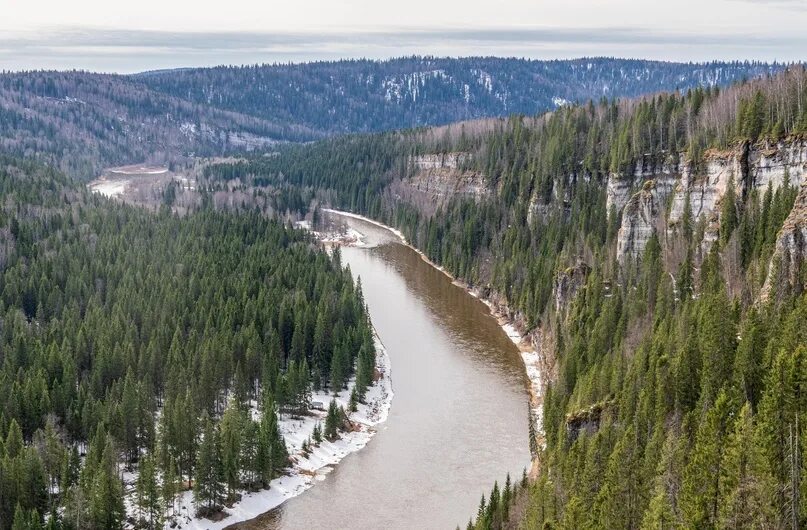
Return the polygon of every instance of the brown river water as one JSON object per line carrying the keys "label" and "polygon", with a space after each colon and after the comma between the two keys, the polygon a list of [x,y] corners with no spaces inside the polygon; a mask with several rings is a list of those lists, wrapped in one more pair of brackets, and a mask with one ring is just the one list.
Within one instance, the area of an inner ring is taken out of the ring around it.
{"label": "brown river water", "polygon": [[238,526],[250,529],[452,529],[464,525],[476,513],[481,495],[489,492],[495,479],[502,484],[508,471],[514,480],[520,478],[523,469],[529,465],[527,380],[518,350],[490,314],[486,306],[425,261],[390,232],[364,221],[328,214],[365,235],[365,242],[373,248],[342,247],[342,259],[361,280],[371,319],[389,353],[394,396],[389,417],[365,448],[344,458],[319,484],[258,518]]}

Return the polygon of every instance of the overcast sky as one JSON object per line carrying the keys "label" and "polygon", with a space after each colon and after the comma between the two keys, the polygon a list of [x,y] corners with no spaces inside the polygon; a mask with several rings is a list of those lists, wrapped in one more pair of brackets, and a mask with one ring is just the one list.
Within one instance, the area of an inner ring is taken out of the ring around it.
{"label": "overcast sky", "polygon": [[614,56],[677,60],[746,59],[800,61],[807,58],[807,0],[498,0],[404,0],[396,2],[377,0],[133,0],[0,0],[0,69],[14,70],[38,68],[83,69],[124,73],[169,67],[299,61],[353,57],[385,58],[413,54],[448,56],[489,55],[540,58],[565,58],[585,56]]}

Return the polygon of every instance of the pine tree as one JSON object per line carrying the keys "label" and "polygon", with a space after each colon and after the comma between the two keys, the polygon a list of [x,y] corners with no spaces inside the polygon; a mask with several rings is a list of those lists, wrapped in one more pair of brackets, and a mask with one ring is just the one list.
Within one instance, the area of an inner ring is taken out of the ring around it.
{"label": "pine tree", "polygon": [[681,485],[681,478],[684,462],[684,452],[676,429],[672,428],[666,437],[656,471],[653,492],[642,522],[642,530],[649,530],[673,528],[681,527],[681,523],[677,508],[677,504]]}
{"label": "pine tree", "polygon": [[642,494],[642,485],[640,470],[640,459],[637,434],[631,426],[625,432],[619,440],[610,456],[603,484],[597,496],[595,503],[595,510],[596,524],[606,528],[622,528],[637,527],[640,522],[641,508],[640,501]]}
{"label": "pine tree", "polygon": [[139,465],[139,472],[137,482],[137,488],[138,506],[140,513],[143,527],[153,530],[157,528],[162,528],[162,508],[160,502],[160,489],[157,481],[155,461],[151,455],[147,455],[141,461]]}
{"label": "pine tree", "polygon": [[331,441],[335,440],[338,436],[338,431],[340,420],[338,407],[335,399],[332,399],[329,405],[326,418],[324,434],[327,439]]}
{"label": "pine tree", "polygon": [[24,447],[23,436],[19,425],[16,420],[12,418],[11,423],[10,423],[4,446],[6,455],[9,459],[13,459],[19,456],[22,452]]}
{"label": "pine tree", "polygon": [[243,431],[241,439],[241,451],[239,459],[247,488],[253,488],[256,484],[260,475],[260,470],[258,466],[258,456],[260,440],[258,423],[252,420],[246,415],[243,418]]}
{"label": "pine tree", "polygon": [[221,454],[221,446],[218,429],[209,417],[204,417],[202,421],[203,426],[202,440],[199,447],[196,466],[196,482],[194,486],[194,500],[198,507],[198,512],[202,515],[208,515],[218,510],[222,503],[225,493],[223,483],[224,477]]}
{"label": "pine tree", "polygon": [[502,494],[502,520],[506,523],[509,519],[509,514],[510,504],[514,496],[513,494],[511,480],[509,472],[506,477],[505,485]]}
{"label": "pine tree", "polygon": [[720,239],[722,246],[726,245],[738,223],[737,220],[737,212],[735,184],[733,178],[729,178],[724,195],[721,200],[720,229]]}
{"label": "pine tree", "polygon": [[30,530],[29,524],[30,524],[29,514],[28,514],[23,510],[21,505],[17,502],[16,508],[14,512],[13,523],[10,530]]}
{"label": "pine tree", "polygon": [[322,442],[323,440],[322,432],[322,428],[319,422],[315,424],[312,435],[313,436],[313,440],[318,444]]}
{"label": "pine tree", "polygon": [[259,475],[264,486],[268,486],[269,482],[274,478],[279,471],[286,467],[288,458],[288,452],[279,427],[275,404],[270,393],[266,393],[262,408],[262,414],[259,427],[259,440],[256,457],[256,466],[260,471]]}
{"label": "pine tree", "polygon": [[346,349],[346,345],[344,341],[340,341],[335,348],[333,356],[331,360],[330,383],[331,390],[335,396],[342,390],[345,384],[348,367],[348,354]]}
{"label": "pine tree", "polygon": [[358,402],[359,400],[357,391],[355,385],[351,391],[349,402],[349,408],[350,412],[356,412],[358,409]]}
{"label": "pine tree", "polygon": [[233,401],[225,411],[223,416],[219,424],[221,445],[222,468],[224,476],[224,480],[227,485],[227,500],[230,501],[234,500],[235,493],[240,484],[242,429],[242,415]]}
{"label": "pine tree", "polygon": [[117,471],[117,456],[111,438],[104,436],[106,440],[101,457],[92,475],[92,485],[89,494],[89,516],[93,529],[115,529],[122,528],[125,521],[125,510],[123,502],[123,485]]}
{"label": "pine tree", "polygon": [[176,464],[173,457],[169,457],[163,469],[161,491],[161,495],[163,510],[163,519],[169,519],[173,518],[177,497],[179,495],[181,484],[177,475]]}
{"label": "pine tree", "polygon": [[776,512],[773,504],[775,485],[767,469],[767,464],[755,437],[753,420],[750,403],[746,403],[737,417],[733,430],[727,441],[720,485],[719,515],[720,527],[727,528],[772,528],[776,526]]}
{"label": "pine tree", "polygon": [[724,457],[727,423],[731,409],[731,405],[725,392],[721,392],[713,405],[706,413],[700,424],[694,448],[684,474],[681,503],[685,524],[698,528],[716,527],[718,520],[720,482],[724,472]]}

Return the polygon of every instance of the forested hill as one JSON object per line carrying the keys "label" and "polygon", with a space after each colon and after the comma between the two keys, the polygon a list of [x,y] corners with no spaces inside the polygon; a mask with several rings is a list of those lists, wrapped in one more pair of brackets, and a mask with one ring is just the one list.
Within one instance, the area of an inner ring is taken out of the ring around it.
{"label": "forested hill", "polygon": [[458,58],[407,57],[383,61],[351,60],[302,64],[188,69],[140,74],[136,78],[156,90],[181,98],[283,123],[296,124],[328,134],[387,130],[441,124],[483,117],[499,117],[514,114],[532,115],[553,109],[563,104],[601,98],[628,97],[665,90],[684,89],[700,86],[726,86],[736,81],[782,70],[782,65],[741,62],[700,64],[602,58],[545,61],[488,57]]}
{"label": "forested hill", "polygon": [[79,178],[94,178],[103,167],[147,161],[163,162],[186,156],[210,156],[270,144],[280,139],[296,141],[314,138],[317,133],[288,124],[279,124],[266,120],[190,102],[154,91],[129,77],[78,72],[0,73],[0,152],[39,159]]}
{"label": "forested hill", "polygon": [[703,89],[567,107],[541,117],[471,122],[426,130],[347,137],[283,149],[278,156],[207,168],[209,185],[293,187],[305,195],[377,218],[402,229],[414,245],[507,313],[531,339],[544,363],[543,421],[533,442],[540,464],[533,484],[514,497],[511,486],[493,488],[468,528],[789,528],[805,528],[807,519],[807,464],[802,456],[807,442],[807,145],[807,73],[799,67],[773,77],[720,90]]}
{"label": "forested hill", "polygon": [[339,133],[370,131],[446,123],[468,118],[539,113],[570,101],[628,96],[664,89],[726,85],[741,79],[779,71],[783,65],[750,63],[683,64],[609,59],[566,61],[534,61],[488,58],[464,59],[434,59],[410,58],[387,61],[347,61],[293,65],[188,69],[124,76],[74,72],[41,72],[0,73],[0,148],[4,153],[37,158],[80,178],[95,177],[102,167],[144,162],[163,163],[188,157],[219,155],[264,147],[278,141],[308,141]]}
{"label": "forested hill", "polygon": [[[233,214],[205,208],[183,217],[128,206],[91,194],[59,173],[38,164],[0,157],[0,411],[0,530],[25,528],[82,529],[158,528],[176,526],[179,517],[178,500],[191,485],[200,515],[212,515],[246,491],[265,489],[290,463],[277,416],[307,414],[313,387],[336,392],[346,387],[352,375],[353,404],[361,400],[373,379],[376,352],[361,292],[337,256],[328,256],[306,233],[256,213]],[[334,438],[342,418],[334,402],[323,430],[315,432],[311,444]],[[125,491],[120,466],[138,474],[128,476]]]}

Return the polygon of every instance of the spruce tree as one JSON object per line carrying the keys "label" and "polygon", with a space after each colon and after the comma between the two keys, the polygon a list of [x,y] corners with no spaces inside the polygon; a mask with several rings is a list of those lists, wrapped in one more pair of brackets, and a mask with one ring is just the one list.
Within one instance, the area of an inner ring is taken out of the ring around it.
{"label": "spruce tree", "polygon": [[157,479],[156,467],[154,459],[150,454],[141,459],[139,466],[139,472],[137,482],[137,489],[138,507],[140,514],[143,527],[152,530],[158,528],[162,528],[162,518],[163,512],[160,500],[160,490]]}
{"label": "spruce tree", "polygon": [[335,399],[332,399],[329,405],[326,418],[324,434],[327,439],[331,441],[335,440],[338,436],[338,431],[340,420],[338,407]]}
{"label": "spruce tree", "polygon": [[173,518],[177,498],[181,488],[180,480],[177,475],[176,464],[172,456],[167,459],[162,474],[161,495],[163,510],[163,519],[169,519]]}
{"label": "spruce tree", "polygon": [[264,400],[259,428],[259,440],[256,457],[256,466],[259,470],[262,483],[267,486],[280,470],[286,467],[288,456],[287,449],[279,428],[275,404],[271,395],[267,393]]}
{"label": "spruce tree", "polygon": [[698,428],[696,441],[684,474],[681,501],[685,524],[694,527],[715,527],[718,522],[719,495],[721,478],[724,474],[724,456],[729,414],[731,410],[731,403],[725,392],[721,392],[717,398],[714,405],[708,409]]}
{"label": "spruce tree", "polygon": [[242,430],[242,416],[235,402],[231,402],[228,406],[219,424],[221,445],[222,471],[223,469],[224,480],[227,485],[227,498],[229,502],[233,500],[237,489],[240,485]]}
{"label": "spruce tree", "polygon": [[719,526],[723,528],[757,528],[776,527],[775,484],[768,470],[766,462],[755,435],[755,428],[750,404],[746,402],[737,417],[727,441],[720,485],[719,516]]}
{"label": "spruce tree", "polygon": [[199,514],[205,516],[210,515],[221,507],[225,492],[223,483],[224,477],[221,454],[221,446],[218,430],[209,416],[202,419],[203,428],[202,439],[198,451],[196,467],[196,482],[194,486],[194,500],[197,505]]}
{"label": "spruce tree", "polygon": [[117,463],[117,455],[111,438],[105,436],[106,440],[101,457],[95,468],[91,477],[92,483],[88,496],[89,500],[89,517],[94,529],[118,529],[123,527],[126,514],[123,501],[123,484],[118,474]]}

